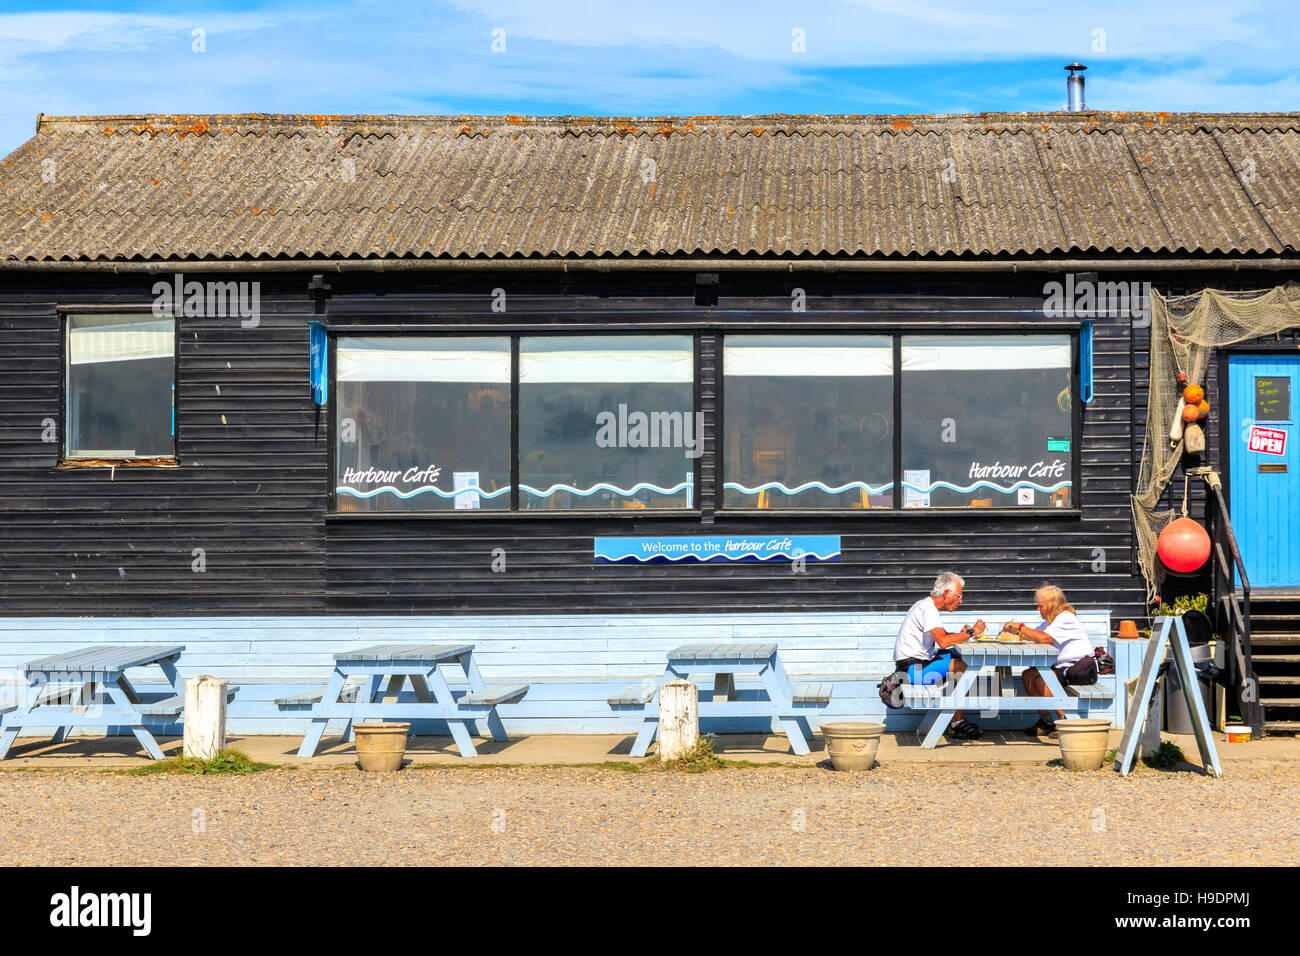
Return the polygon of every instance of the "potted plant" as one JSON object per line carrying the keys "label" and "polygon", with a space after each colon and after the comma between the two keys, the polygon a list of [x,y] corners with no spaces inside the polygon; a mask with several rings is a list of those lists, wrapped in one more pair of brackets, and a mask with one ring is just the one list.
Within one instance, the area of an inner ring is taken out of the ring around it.
{"label": "potted plant", "polygon": [[827,752],[836,771],[850,771],[869,770],[874,766],[877,750],[885,727],[884,723],[862,722],[836,722],[822,724],[820,730],[826,742]]}
{"label": "potted plant", "polygon": [[1054,721],[1064,766],[1072,770],[1096,770],[1101,767],[1109,745],[1110,720],[1089,718],[1065,718]]}
{"label": "potted plant", "polygon": [[359,762],[362,770],[384,772],[397,770],[401,767],[410,727],[410,722],[368,722],[353,724]]}

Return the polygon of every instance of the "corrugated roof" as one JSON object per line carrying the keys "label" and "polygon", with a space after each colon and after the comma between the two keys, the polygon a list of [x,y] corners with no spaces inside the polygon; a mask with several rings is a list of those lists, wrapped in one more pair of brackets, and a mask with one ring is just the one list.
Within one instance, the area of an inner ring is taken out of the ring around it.
{"label": "corrugated roof", "polygon": [[1021,258],[1057,254],[1284,254],[1300,249],[1300,114],[1088,113],[951,116],[819,116],[604,118],[238,115],[41,118],[37,135],[0,163],[0,188],[8,205],[0,219],[0,259],[15,260],[632,256],[953,257]]}

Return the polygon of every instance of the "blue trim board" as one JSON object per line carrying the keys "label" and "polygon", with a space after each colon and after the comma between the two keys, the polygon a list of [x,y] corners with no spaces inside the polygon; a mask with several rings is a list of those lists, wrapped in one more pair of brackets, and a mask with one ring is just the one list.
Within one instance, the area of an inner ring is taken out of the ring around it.
{"label": "blue trim board", "polygon": [[[229,733],[301,735],[307,727],[306,714],[282,712],[274,699],[321,689],[332,670],[334,653],[381,643],[473,643],[479,667],[487,683],[528,682],[532,685],[525,700],[499,707],[508,733],[635,734],[642,718],[638,711],[611,710],[606,699],[629,684],[662,676],[668,650],[685,643],[775,641],[791,681],[821,680],[834,685],[830,703],[807,714],[813,730],[828,720],[883,719],[890,731],[914,731],[922,715],[883,707],[875,686],[892,668],[892,647],[902,612],[776,614],[411,616],[407,617],[0,618],[0,698],[15,699],[24,662],[94,644],[163,643],[186,645],[178,669],[182,677],[212,674],[242,685],[228,709]],[[1121,707],[1095,713],[1123,723],[1122,683],[1138,673],[1144,641],[1109,641],[1110,611],[1081,612],[1095,644],[1113,646]],[[706,732],[760,732],[770,729],[764,720],[704,720]],[[978,611],[987,622],[1025,617],[1025,608]],[[132,674],[143,692],[162,692],[154,670]],[[1026,721],[1022,714],[979,721],[991,727],[1017,727]],[[416,722],[415,734],[446,734],[445,724]],[[964,609],[959,615],[945,615],[953,628],[976,616]],[[180,734],[179,722],[159,723],[160,735]],[[758,684],[740,678],[738,693],[756,693]],[[328,727],[327,736],[341,732],[342,723]],[[79,733],[103,732],[103,728],[85,727]]]}
{"label": "blue trim board", "polygon": [[594,560],[596,564],[619,563],[710,562],[761,561],[785,560],[839,561],[841,552],[841,538],[837,535],[777,535],[760,536],[728,535],[649,537],[595,537],[593,546]]}

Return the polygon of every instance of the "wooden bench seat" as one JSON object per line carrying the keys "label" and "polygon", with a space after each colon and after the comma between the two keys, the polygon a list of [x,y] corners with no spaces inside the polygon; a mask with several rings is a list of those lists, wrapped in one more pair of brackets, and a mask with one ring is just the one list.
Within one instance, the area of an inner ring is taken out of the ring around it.
{"label": "wooden bench seat", "polygon": [[[952,704],[946,688],[942,684],[925,686],[906,684],[901,688],[904,704],[917,709],[942,709]],[[1104,702],[1113,699],[1115,695],[1114,678],[1108,675],[1099,679],[1096,684],[1079,686],[1071,685],[1066,688],[1068,694],[1085,702]],[[964,705],[968,709],[975,707],[991,707],[1001,706],[1011,709],[1023,709],[1023,702],[1036,699],[1025,697],[998,697],[976,696],[972,694]]]}
{"label": "wooden bench seat", "polygon": [[[139,712],[145,716],[177,716],[184,710],[185,694],[178,694],[160,700],[139,705]],[[228,703],[235,697],[238,687],[228,685],[226,697]]]}
{"label": "wooden bench seat", "polygon": [[[321,701],[325,688],[316,692],[310,692],[278,698],[274,702],[281,707],[310,707]],[[343,687],[340,697],[342,702],[355,703],[360,689],[357,684],[348,684]]]}
{"label": "wooden bench seat", "polygon": [[526,694],[529,688],[529,684],[515,684],[513,685],[495,685],[486,687],[479,691],[468,694],[459,699],[458,704],[462,706],[493,707],[522,699]]}
{"label": "wooden bench seat", "polygon": [[658,689],[656,684],[651,682],[634,684],[624,688],[607,699],[607,703],[612,707],[625,706],[643,706],[654,697]]}
{"label": "wooden bench seat", "polygon": [[820,704],[829,703],[832,693],[832,684],[828,682],[806,682],[795,685],[793,692],[793,703],[811,703]]}

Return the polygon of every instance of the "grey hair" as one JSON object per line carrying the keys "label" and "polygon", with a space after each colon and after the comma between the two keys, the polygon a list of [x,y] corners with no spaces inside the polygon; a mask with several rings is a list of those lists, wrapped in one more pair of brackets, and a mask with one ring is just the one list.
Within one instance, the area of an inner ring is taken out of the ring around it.
{"label": "grey hair", "polygon": [[954,572],[948,571],[943,571],[936,578],[931,593],[931,597],[942,597],[944,593],[951,591],[955,591],[959,585],[964,587],[964,579],[959,575]]}

